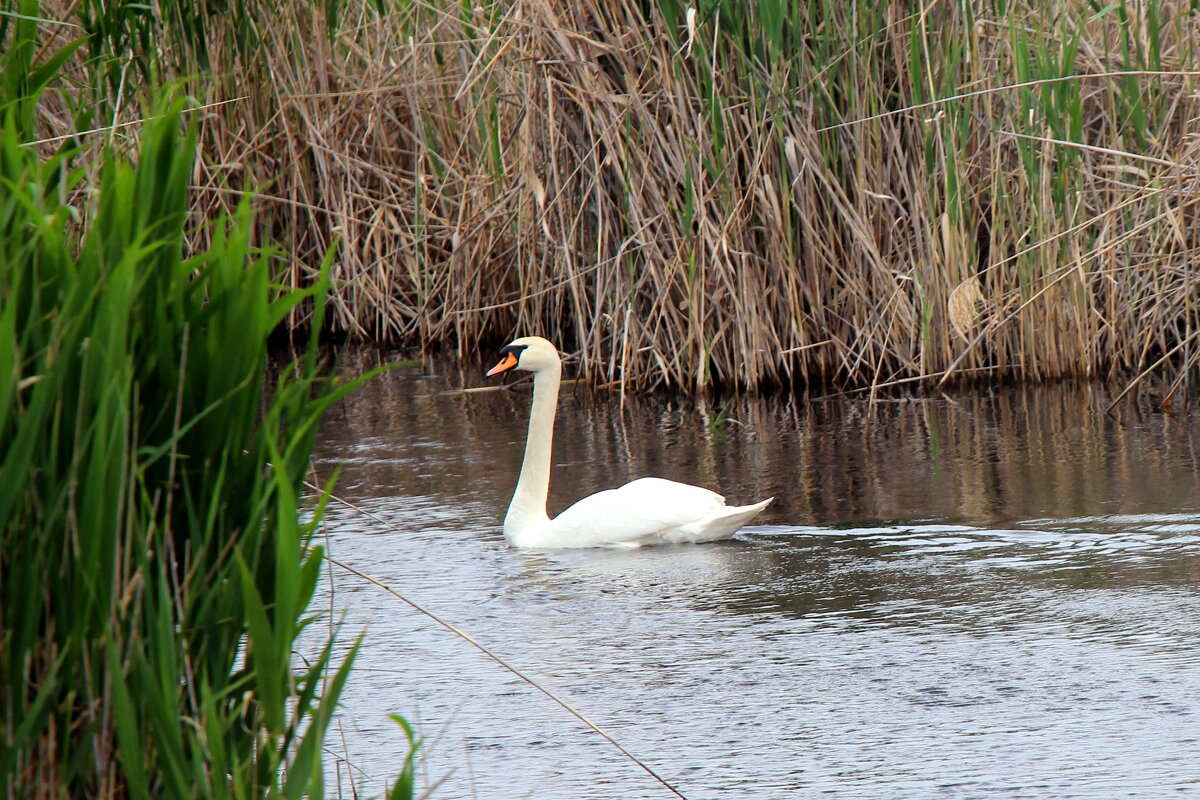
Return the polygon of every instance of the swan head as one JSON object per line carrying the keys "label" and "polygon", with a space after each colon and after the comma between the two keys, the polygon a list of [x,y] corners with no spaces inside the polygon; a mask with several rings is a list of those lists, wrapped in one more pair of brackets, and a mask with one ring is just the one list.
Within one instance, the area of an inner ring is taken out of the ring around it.
{"label": "swan head", "polygon": [[485,374],[489,377],[516,369],[535,373],[550,370],[561,370],[561,361],[556,347],[549,341],[541,337],[523,337],[514,340],[499,350],[503,356],[500,362]]}

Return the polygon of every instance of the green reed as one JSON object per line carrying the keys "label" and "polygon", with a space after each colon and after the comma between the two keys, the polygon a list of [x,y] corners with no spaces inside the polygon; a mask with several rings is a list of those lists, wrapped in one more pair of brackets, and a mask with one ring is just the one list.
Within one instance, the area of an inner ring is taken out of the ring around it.
{"label": "green reed", "polygon": [[[322,507],[303,520],[301,490],[321,414],[356,385],[323,378],[315,344],[328,284],[328,262],[313,286],[302,290],[279,287],[272,279],[274,251],[253,244],[251,205],[244,201],[233,215],[207,222],[209,247],[190,254],[184,237],[195,232],[190,192],[197,143],[195,128],[181,121],[182,102],[163,106],[141,126],[134,160],[111,149],[99,154],[73,139],[56,148],[28,144],[40,131],[34,101],[53,75],[55,59],[33,64],[32,25],[20,20],[4,65],[5,94],[0,103],[0,318],[0,792],[6,797],[322,797],[322,741],[358,646],[336,664],[330,640],[303,664],[293,656],[323,564],[319,547],[307,549]],[[299,358],[269,380],[267,341],[288,313],[302,303],[314,309],[314,334]]]}

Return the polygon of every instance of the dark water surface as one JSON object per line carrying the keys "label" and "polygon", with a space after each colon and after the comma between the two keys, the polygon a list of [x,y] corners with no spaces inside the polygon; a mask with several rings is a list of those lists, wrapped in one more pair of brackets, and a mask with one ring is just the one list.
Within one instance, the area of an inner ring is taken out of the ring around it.
{"label": "dark water surface", "polygon": [[[557,425],[551,514],[580,496],[651,474],[716,488],[735,503],[777,497],[761,519],[730,542],[644,549],[520,552],[506,546],[499,529],[520,463],[529,398],[527,389],[446,395],[447,390],[483,385],[479,367],[424,366],[381,377],[331,414],[318,448],[318,471],[344,465],[338,493],[359,509],[333,504],[326,537],[331,553],[457,626],[576,707],[690,798],[1144,798],[1200,796],[1200,415],[1163,415],[1149,401],[1128,401],[1106,416],[1109,393],[1096,385],[991,390],[869,403],[857,398],[811,403],[764,399],[709,403],[590,394],[565,387]],[[318,601],[346,614],[347,632],[367,631],[334,743],[345,797],[350,779],[376,797],[401,766],[406,740],[387,714],[402,713],[426,736],[419,781],[439,798],[669,798],[673,795],[572,716],[454,635],[363,579],[333,570]]]}

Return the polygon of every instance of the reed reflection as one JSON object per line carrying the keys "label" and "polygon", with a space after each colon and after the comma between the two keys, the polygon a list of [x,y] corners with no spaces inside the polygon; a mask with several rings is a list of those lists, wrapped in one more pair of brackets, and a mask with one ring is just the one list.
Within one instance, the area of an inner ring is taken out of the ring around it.
{"label": "reed reflection", "polygon": [[[1195,508],[1200,467],[1195,419],[1152,411],[1148,403],[1124,402],[1107,415],[1110,392],[1097,385],[1057,385],[1034,388],[977,390],[960,395],[914,396],[871,401],[857,396],[814,403],[777,397],[698,401],[615,395],[564,388],[556,435],[550,505],[552,514],[581,496],[648,474],[721,488],[733,503],[775,494],[777,500],[760,519],[763,524],[839,524],[881,520],[961,521],[979,525],[1005,524],[1025,519],[1149,511],[1160,513]],[[386,374],[352,396],[330,416],[318,455],[328,462],[346,461],[340,489],[354,496],[434,495],[450,503],[469,499],[494,506],[497,530],[519,469],[528,411],[528,386],[519,384],[500,391],[460,392],[481,385],[481,371],[455,364],[433,364]],[[369,367],[367,354],[347,366],[352,371]]]}

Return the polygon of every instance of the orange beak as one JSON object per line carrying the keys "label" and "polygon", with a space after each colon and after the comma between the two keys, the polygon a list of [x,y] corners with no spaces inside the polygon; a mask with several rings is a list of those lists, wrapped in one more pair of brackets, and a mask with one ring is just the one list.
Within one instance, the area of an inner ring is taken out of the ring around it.
{"label": "orange beak", "polygon": [[507,353],[501,361],[494,367],[487,372],[486,376],[490,377],[510,370],[517,366],[519,360],[511,353]]}

